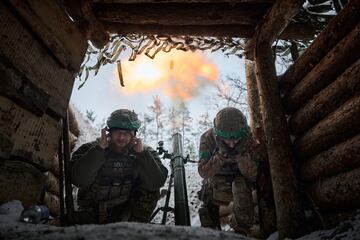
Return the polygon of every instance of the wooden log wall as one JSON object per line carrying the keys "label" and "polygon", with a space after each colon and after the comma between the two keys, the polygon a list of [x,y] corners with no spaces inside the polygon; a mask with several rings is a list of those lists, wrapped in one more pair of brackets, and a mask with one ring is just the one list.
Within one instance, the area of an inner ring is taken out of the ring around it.
{"label": "wooden log wall", "polygon": [[[87,48],[87,43],[86,39],[68,16],[58,1],[54,0],[37,1],[33,0],[8,0],[0,2],[0,143],[0,204],[15,199],[22,201],[25,208],[36,204],[46,204],[53,216],[60,216],[59,187],[59,163],[56,156],[62,129],[60,119],[66,114],[75,77],[79,70]],[[73,122],[74,133],[70,134],[70,142],[74,145],[79,132],[76,122]]]}
{"label": "wooden log wall", "polygon": [[359,13],[360,7],[360,1],[351,1],[328,25],[324,31],[284,74],[280,80],[283,96],[283,103],[288,115],[289,128],[293,137],[293,147],[299,166],[298,173],[304,184],[307,195],[319,210],[326,227],[331,227],[344,218],[339,216],[350,216],[360,205],[359,183],[360,163],[360,17]]}

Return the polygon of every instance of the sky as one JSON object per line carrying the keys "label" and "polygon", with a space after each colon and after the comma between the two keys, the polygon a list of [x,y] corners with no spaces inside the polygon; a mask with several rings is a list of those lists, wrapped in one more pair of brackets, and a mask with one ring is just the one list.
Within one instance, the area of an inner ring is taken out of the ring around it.
{"label": "sky", "polygon": [[[149,107],[153,101],[153,97],[157,95],[160,97],[162,103],[168,107],[182,99],[188,106],[193,117],[196,117],[208,110],[209,97],[214,91],[217,80],[228,75],[233,76],[238,76],[245,82],[245,76],[244,61],[236,56],[225,56],[220,50],[214,53],[197,51],[193,52],[186,52],[173,50],[169,53],[159,52],[153,60],[144,55],[140,55],[132,62],[128,61],[129,54],[126,53],[121,57],[123,78],[126,86],[121,88],[120,84],[116,64],[103,66],[99,71],[96,77],[91,74],[84,86],[79,90],[80,81],[76,78],[71,98],[71,103],[75,105],[80,112],[84,113],[88,110],[93,110],[96,116],[96,123],[99,123],[109,116],[112,111],[122,108],[127,108],[139,113],[147,112]],[[210,111],[210,117],[214,117],[216,113]]]}

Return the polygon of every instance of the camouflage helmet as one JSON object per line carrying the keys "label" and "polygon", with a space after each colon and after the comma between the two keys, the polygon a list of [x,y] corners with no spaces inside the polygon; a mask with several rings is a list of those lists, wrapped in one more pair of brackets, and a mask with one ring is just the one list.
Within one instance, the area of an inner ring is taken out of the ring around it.
{"label": "camouflage helmet", "polygon": [[246,119],[245,115],[239,110],[235,108],[231,107],[226,107],[218,112],[214,120],[214,132],[216,136],[226,139],[239,139],[244,137],[248,135],[249,129]]}
{"label": "camouflage helmet", "polygon": [[134,130],[135,131],[139,129],[141,124],[140,120],[138,118],[137,114],[133,111],[131,111],[127,109],[120,109],[111,113],[110,117],[107,120],[107,125],[109,129],[115,128],[120,129]]}

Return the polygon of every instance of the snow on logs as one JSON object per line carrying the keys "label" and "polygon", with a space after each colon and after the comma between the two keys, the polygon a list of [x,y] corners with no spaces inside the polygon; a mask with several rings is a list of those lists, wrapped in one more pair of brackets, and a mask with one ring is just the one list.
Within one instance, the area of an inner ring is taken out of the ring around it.
{"label": "snow on logs", "polygon": [[314,66],[318,64],[323,57],[342,39],[357,25],[360,20],[360,1],[350,1],[338,15],[329,22],[325,28],[315,40],[296,61],[280,78],[279,84],[280,84],[281,91],[285,97],[287,97],[292,88],[308,74]]}
{"label": "snow on logs", "polygon": [[320,61],[291,91],[289,95],[284,102],[286,111],[291,113],[297,110],[313,96],[329,84],[335,80],[337,76],[338,76],[352,64],[360,58],[360,22],[352,31],[350,34],[343,39]]}

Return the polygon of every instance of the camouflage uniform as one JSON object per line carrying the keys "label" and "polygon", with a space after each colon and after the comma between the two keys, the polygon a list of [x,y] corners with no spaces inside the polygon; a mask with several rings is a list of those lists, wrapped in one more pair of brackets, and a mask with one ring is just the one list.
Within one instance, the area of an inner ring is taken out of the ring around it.
{"label": "camouflage uniform", "polygon": [[[155,207],[160,195],[159,190],[163,185],[167,176],[167,170],[162,164],[157,152],[149,147],[145,146],[143,152],[139,153],[135,152],[130,146],[125,150],[123,154],[113,152],[110,148],[102,149],[98,144],[98,140],[84,145],[74,152],[70,166],[70,170],[73,184],[79,187],[78,198],[79,211],[76,215],[78,224],[101,223],[105,223],[123,221],[129,221],[148,222],[151,215]],[[109,127],[125,129],[130,129],[132,122],[125,121],[126,125],[121,125],[125,119],[121,119],[120,124],[114,126],[108,123]]]}
{"label": "camouflage uniform", "polygon": [[[251,188],[256,180],[257,168],[255,156],[254,152],[256,145],[247,125],[245,116],[238,110],[234,108],[225,108],[218,113],[214,121],[215,126],[204,133],[201,137],[199,151],[200,159],[198,169],[200,176],[204,178],[202,196],[204,204],[199,211],[200,217],[203,225],[214,228],[218,227],[218,206],[223,205],[228,205],[232,200],[234,208],[231,218],[231,225],[237,232],[247,233],[253,224],[254,216],[254,207],[251,192]],[[224,138],[233,139],[239,139],[234,148],[230,148],[222,139]],[[206,221],[206,216],[200,215],[209,212],[213,221]],[[208,208],[212,209],[206,212]],[[220,158],[216,157],[219,154]]]}

